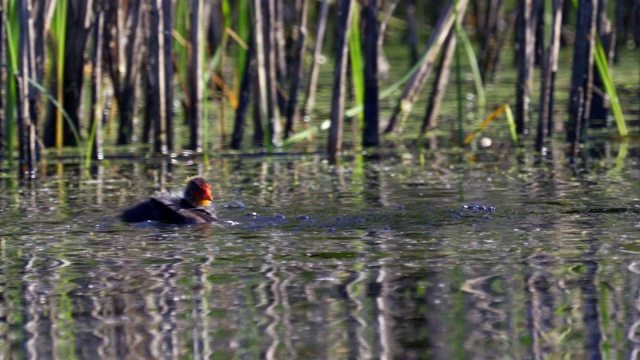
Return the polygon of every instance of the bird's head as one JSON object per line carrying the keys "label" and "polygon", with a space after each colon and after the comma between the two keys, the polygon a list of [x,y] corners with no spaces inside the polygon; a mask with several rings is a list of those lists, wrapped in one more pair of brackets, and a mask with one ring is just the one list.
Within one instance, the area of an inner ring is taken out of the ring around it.
{"label": "bird's head", "polygon": [[185,189],[184,194],[184,198],[186,199],[196,206],[207,206],[212,202],[211,188],[210,184],[204,179],[200,177],[196,177],[189,180]]}

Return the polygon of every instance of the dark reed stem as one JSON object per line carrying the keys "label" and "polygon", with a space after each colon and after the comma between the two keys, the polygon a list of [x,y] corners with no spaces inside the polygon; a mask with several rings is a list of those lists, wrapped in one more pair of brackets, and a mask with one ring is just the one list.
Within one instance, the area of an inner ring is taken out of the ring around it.
{"label": "dark reed stem", "polygon": [[315,105],[315,96],[319,71],[319,62],[322,55],[322,51],[326,30],[329,7],[329,0],[323,0],[320,10],[320,16],[319,14],[313,53],[313,55],[306,92],[307,96],[303,111],[303,116],[305,116],[311,112]]}
{"label": "dark reed stem", "polygon": [[203,90],[204,92],[202,71],[203,67],[203,60],[201,55],[203,43],[202,42],[202,0],[191,0],[190,5],[190,18],[191,24],[190,37],[191,53],[189,75],[189,80],[190,84],[189,89],[191,102],[188,114],[190,133],[189,149],[199,152],[203,150]]}
{"label": "dark reed stem", "polygon": [[344,0],[338,7],[337,39],[336,56],[332,97],[331,118],[331,126],[329,131],[328,146],[328,153],[331,160],[335,162],[337,156],[341,150],[342,144],[345,99],[348,61],[348,35],[351,27],[353,7],[354,7],[353,0]]}
{"label": "dark reed stem", "polygon": [[[4,159],[7,152],[6,141],[7,131],[7,120],[5,104],[5,80],[8,73],[5,66],[0,66],[0,160]],[[4,65],[9,63],[7,56],[6,43],[5,15],[4,2],[0,0],[0,63]],[[9,153],[7,157],[11,157]]]}
{"label": "dark reed stem", "polygon": [[244,133],[244,120],[250,104],[251,98],[252,85],[255,79],[255,71],[256,67],[255,54],[255,43],[252,38],[249,41],[249,47],[246,60],[244,64],[243,75],[240,87],[239,104],[235,114],[234,127],[230,147],[233,149],[240,149]]}
{"label": "dark reed stem", "polygon": [[632,18],[631,21],[633,25],[633,35],[636,46],[636,47],[640,47],[640,0],[635,0],[633,7],[631,18]]}
{"label": "dark reed stem", "polygon": [[[91,13],[93,10],[93,0],[70,0],[68,6],[70,10],[67,14],[64,68],[63,86],[64,90],[63,105],[65,110],[70,116],[74,129],[80,129],[80,110],[82,103],[82,88],[84,81],[84,55],[88,37],[91,32]],[[79,145],[70,124],[65,123],[63,136],[65,145],[75,146]]]}
{"label": "dark reed stem", "polygon": [[97,17],[93,31],[93,47],[92,63],[93,67],[91,89],[90,120],[89,127],[94,135],[89,137],[93,139],[92,150],[92,158],[99,160],[104,158],[103,149],[102,122],[102,103],[101,99],[102,87],[102,62],[103,40],[103,34],[105,23],[104,19],[105,17],[102,1],[98,1],[97,10]]}
{"label": "dark reed stem", "polygon": [[[425,52],[423,53],[420,67],[409,80],[397,105],[393,112],[384,133],[390,133],[398,130],[398,123],[402,123],[409,114],[413,104],[418,95],[422,90],[433,68],[433,64],[448,35],[454,24],[454,2],[450,1],[446,8],[442,13],[428,41]],[[468,0],[459,0],[457,3],[458,10],[457,11],[459,22],[463,18],[468,4]]]}
{"label": "dark reed stem", "polygon": [[487,76],[488,82],[493,82],[499,65],[501,61],[505,49],[507,45],[511,39],[511,34],[515,27],[517,22],[519,12],[517,8],[512,10],[508,19],[508,24],[506,30],[499,36],[496,54],[493,59],[492,63],[489,68]]}
{"label": "dark reed stem", "polygon": [[502,4],[502,0],[489,0],[485,12],[484,28],[478,31],[480,38],[481,55],[479,56],[480,60],[480,67],[483,83],[487,83],[489,79],[488,75],[493,73],[492,68],[494,64],[494,59],[498,56],[499,48],[499,21],[500,23],[503,8]]}
{"label": "dark reed stem", "polygon": [[406,42],[409,48],[411,66],[419,61],[417,45],[418,46],[418,29],[416,10],[416,0],[409,0],[406,4],[405,8],[406,12],[407,20],[408,25],[406,33]]}
{"label": "dark reed stem", "polygon": [[363,10],[364,14],[361,18],[365,21],[364,28],[363,44],[364,60],[364,123],[362,143],[363,146],[379,146],[379,110],[378,63],[378,44],[379,32],[378,9],[378,0],[369,0]]}
{"label": "dark reed stem", "polygon": [[574,52],[571,82],[569,110],[569,121],[567,125],[567,140],[571,143],[582,140],[583,136],[588,125],[589,112],[591,100],[593,72],[593,68],[594,42],[596,30],[595,22],[596,16],[595,5],[597,0],[580,0],[578,9],[576,29],[576,36],[574,46]]}
{"label": "dark reed stem", "polygon": [[444,46],[444,50],[436,70],[436,76],[429,99],[424,119],[421,128],[420,135],[424,134],[427,130],[434,129],[437,125],[437,117],[449,82],[451,67],[456,49],[457,39],[453,30],[451,29]]}
{"label": "dark reed stem", "polygon": [[545,7],[545,0],[534,0],[532,12],[535,41],[534,46],[534,66],[541,66],[545,60],[545,43],[544,39],[545,31],[545,23],[544,19]]}
{"label": "dark reed stem", "polygon": [[583,113],[585,109],[584,104],[584,88],[581,87],[576,90],[576,100],[578,103],[577,109],[578,113],[576,117],[576,121],[575,128],[569,129],[575,133],[570,136],[571,139],[570,144],[570,157],[573,163],[578,154],[581,135],[583,123],[584,115]]}
{"label": "dark reed stem", "polygon": [[[254,127],[253,138],[253,145],[256,147],[260,147],[264,146],[264,141],[266,137],[264,123],[265,116],[261,111],[258,106],[254,106],[254,110],[252,114],[252,118]],[[261,100],[257,98],[261,95],[258,90],[259,88],[259,79],[254,75],[254,84],[253,86],[254,90],[252,91],[256,103]]]}
{"label": "dark reed stem", "polygon": [[307,22],[309,2],[304,0],[299,0],[300,4],[299,7],[298,22],[296,30],[297,34],[295,54],[293,58],[291,87],[290,87],[284,134],[285,139],[289,137],[293,131],[294,125],[298,121],[299,113],[298,105],[299,93],[302,79],[304,75],[304,63],[306,51],[307,29]]}
{"label": "dark reed stem", "polygon": [[558,66],[558,58],[560,42],[560,35],[562,20],[562,7],[563,0],[554,0],[553,5],[553,16],[552,20],[550,44],[544,55],[545,58],[542,64],[541,79],[542,84],[540,88],[541,92],[539,106],[539,114],[535,148],[540,152],[543,148],[544,139],[552,134],[552,119],[554,99],[554,86],[555,78]]}
{"label": "dark reed stem", "polygon": [[[593,91],[591,102],[589,128],[600,128],[609,127],[610,123],[609,117],[610,101],[608,94],[606,93],[603,79],[599,71],[594,71],[593,76],[593,88],[603,91]],[[606,11],[608,0],[599,0],[596,15],[596,21],[597,33],[605,52],[608,65],[612,64],[615,46],[615,35],[612,31],[612,26],[607,17]]]}

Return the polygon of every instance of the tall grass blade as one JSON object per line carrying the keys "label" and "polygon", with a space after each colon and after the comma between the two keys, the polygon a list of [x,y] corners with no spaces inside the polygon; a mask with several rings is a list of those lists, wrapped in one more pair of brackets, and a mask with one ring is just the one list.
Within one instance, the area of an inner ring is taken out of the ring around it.
{"label": "tall grass blade", "polygon": [[518,142],[518,137],[516,125],[514,117],[511,109],[509,105],[508,104],[505,110],[511,136],[513,144],[516,145]]}
{"label": "tall grass blade", "polygon": [[27,78],[28,83],[39,91],[48,98],[55,107],[60,113],[62,117],[67,123],[74,137],[74,140],[83,147],[82,141],[78,130],[73,123],[72,119],[63,107],[63,106],[56,98],[53,94],[52,94],[42,85],[30,78]]}
{"label": "tall grass blade", "polygon": [[599,36],[596,36],[595,62],[603,83],[605,90],[610,98],[611,106],[615,121],[620,135],[623,136],[628,136],[628,131],[617,94],[614,82],[611,75],[606,55]]}
{"label": "tall grass blade", "polygon": [[467,55],[476,90],[477,99],[477,103],[480,110],[480,114],[483,114],[486,106],[486,96],[478,61],[472,44],[465,30],[456,22],[456,32],[457,38],[461,41]]}
{"label": "tall grass blade", "polygon": [[[358,4],[354,4],[353,18],[349,35],[349,57],[351,65],[352,79],[356,102],[360,110],[356,115],[361,115],[363,107],[364,101],[365,84],[364,77],[364,64],[360,28],[360,13]],[[361,126],[363,121],[362,116],[360,116],[359,122]]]}
{"label": "tall grass blade", "polygon": [[[66,41],[67,1],[61,1],[56,2],[54,14],[52,31],[56,46],[56,76],[57,85],[56,94],[57,102],[62,105],[63,103],[64,65]],[[56,111],[55,140],[56,147],[60,153],[63,145],[63,115],[58,107]]]}

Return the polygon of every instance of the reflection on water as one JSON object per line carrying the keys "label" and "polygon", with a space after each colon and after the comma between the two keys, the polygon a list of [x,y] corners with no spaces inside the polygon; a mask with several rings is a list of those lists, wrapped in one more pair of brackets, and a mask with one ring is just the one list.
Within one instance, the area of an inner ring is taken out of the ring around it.
{"label": "reflection on water", "polygon": [[[215,159],[211,164],[118,162],[96,168],[92,178],[82,177],[73,165],[50,170],[53,174],[22,184],[10,179],[1,180],[0,275],[0,350],[3,358],[45,356],[93,358],[383,358],[560,358],[570,355],[578,358],[625,357],[640,354],[640,256],[636,159],[623,159],[623,166],[608,158],[580,168],[569,168],[562,157],[538,165],[530,158],[516,160],[488,153],[476,163],[440,155],[388,156],[378,161],[355,159],[335,168],[318,156]],[[220,218],[230,221],[221,227],[203,225],[182,227],[154,224],[123,224],[116,219],[120,209],[161,189],[181,188],[186,175],[202,174],[213,183]]]}

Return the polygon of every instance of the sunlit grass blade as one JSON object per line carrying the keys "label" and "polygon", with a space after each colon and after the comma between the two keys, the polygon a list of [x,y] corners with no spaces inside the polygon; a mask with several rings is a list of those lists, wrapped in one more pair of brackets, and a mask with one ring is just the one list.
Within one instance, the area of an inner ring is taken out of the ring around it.
{"label": "sunlit grass blade", "polygon": [[317,126],[310,127],[306,129],[300,131],[283,140],[282,145],[290,145],[301,141],[302,140],[309,138],[322,131],[329,129],[331,123],[330,120],[325,120]]}
{"label": "sunlit grass blade", "polygon": [[617,94],[616,92],[615,85],[612,78],[603,46],[598,36],[596,36],[595,62],[606,91],[610,99],[611,106],[615,121],[620,135],[623,136],[628,136],[628,131]]}
{"label": "sunlit grass blade", "polygon": [[510,133],[511,135],[512,141],[514,145],[518,143],[518,138],[515,120],[511,109],[509,105],[506,105],[505,113],[509,126]]}

